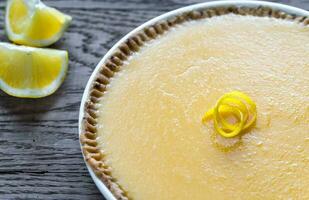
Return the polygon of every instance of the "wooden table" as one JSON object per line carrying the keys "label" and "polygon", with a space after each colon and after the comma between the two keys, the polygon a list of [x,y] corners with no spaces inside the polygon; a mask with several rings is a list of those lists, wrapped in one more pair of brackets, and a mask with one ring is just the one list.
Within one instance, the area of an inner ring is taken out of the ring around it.
{"label": "wooden table", "polygon": [[[73,21],[63,39],[53,46],[55,48],[68,50],[70,55],[70,63],[68,75],[63,85],[56,93],[49,97],[40,99],[20,99],[12,97],[0,92],[0,199],[53,199],[57,200],[64,199],[103,199],[89,175],[84,163],[81,153],[78,136],[78,118],[80,102],[85,85],[95,66],[112,45],[128,32],[149,19],[171,10],[191,4],[204,1],[194,0],[187,1],[179,0],[159,0],[155,1],[149,0],[108,0],[104,1],[96,0],[45,0],[47,4],[59,9],[73,17]],[[276,0],[281,2],[309,10],[309,0]],[[5,4],[4,0],[0,2],[0,27],[4,27],[4,15]],[[3,28],[0,28],[0,41],[7,41]]]}

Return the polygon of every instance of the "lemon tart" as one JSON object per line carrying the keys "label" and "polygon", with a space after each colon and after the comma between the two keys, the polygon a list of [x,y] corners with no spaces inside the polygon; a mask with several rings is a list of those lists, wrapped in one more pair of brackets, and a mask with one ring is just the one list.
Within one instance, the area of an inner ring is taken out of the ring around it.
{"label": "lemon tart", "polygon": [[[309,199],[309,78],[309,30],[307,18],[294,16],[267,8],[232,8],[228,7],[189,12],[146,28],[127,40],[102,67],[91,87],[89,97],[85,107],[84,125],[81,140],[86,161],[111,191],[117,199],[151,200],[190,199]],[[245,92],[256,104],[256,120],[253,127],[242,134],[229,138],[224,137],[217,133],[212,123],[203,123],[202,119],[206,111],[210,109],[221,96],[235,90]]]}

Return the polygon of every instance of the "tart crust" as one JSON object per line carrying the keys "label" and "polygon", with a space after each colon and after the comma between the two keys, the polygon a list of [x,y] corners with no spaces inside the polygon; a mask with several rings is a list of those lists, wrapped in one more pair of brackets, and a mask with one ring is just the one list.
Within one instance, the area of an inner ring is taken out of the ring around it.
{"label": "tart crust", "polygon": [[127,192],[118,184],[116,179],[112,175],[112,169],[105,163],[104,156],[104,151],[98,148],[97,137],[97,131],[96,127],[97,123],[97,117],[98,104],[104,93],[111,77],[119,71],[124,61],[128,60],[131,54],[138,51],[144,44],[169,30],[172,27],[187,21],[197,20],[210,17],[223,15],[231,13],[241,15],[247,15],[278,18],[294,21],[305,25],[309,25],[309,16],[298,16],[289,14],[282,11],[262,6],[254,8],[251,8],[243,6],[239,7],[233,6],[225,6],[227,7],[206,8],[182,13],[169,19],[158,22],[145,28],[129,38],[118,47],[106,61],[100,67],[100,69],[91,85],[87,99],[84,106],[84,114],[82,122],[82,129],[80,137],[80,141],[82,145],[82,150],[86,161],[96,174],[118,200],[126,200],[130,199]]}

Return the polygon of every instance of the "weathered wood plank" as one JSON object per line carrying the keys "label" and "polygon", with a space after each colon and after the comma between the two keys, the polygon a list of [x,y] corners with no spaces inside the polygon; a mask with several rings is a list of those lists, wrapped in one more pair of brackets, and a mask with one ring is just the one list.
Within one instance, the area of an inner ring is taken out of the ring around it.
{"label": "weathered wood plank", "polygon": [[[144,22],[167,11],[191,4],[201,2],[203,0],[191,0],[187,1],[177,0],[116,0],[46,0],[45,2],[73,16],[73,22],[63,39],[52,47],[62,49],[68,49],[70,56],[70,67],[67,78],[59,90],[52,96],[41,99],[17,99],[0,92],[0,199],[103,199],[92,181],[85,166],[81,153],[78,140],[78,114],[81,97],[86,83],[95,66],[110,47],[128,32]],[[277,1],[309,10],[309,0],[277,0]],[[4,27],[4,15],[5,1],[0,1],[0,27]],[[0,41],[7,41],[4,30],[0,28]]]}

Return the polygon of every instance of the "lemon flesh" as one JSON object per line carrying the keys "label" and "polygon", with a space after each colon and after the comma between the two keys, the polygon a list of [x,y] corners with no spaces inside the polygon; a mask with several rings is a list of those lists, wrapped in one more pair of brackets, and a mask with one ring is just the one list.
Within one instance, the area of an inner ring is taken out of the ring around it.
{"label": "lemon flesh", "polygon": [[68,54],[66,51],[58,50],[44,49],[14,45],[5,43],[0,43],[0,88],[5,92],[10,95],[18,97],[34,98],[38,98],[50,95],[59,88],[65,77],[68,66]]}
{"label": "lemon flesh", "polygon": [[7,6],[6,17],[6,24],[7,34],[10,40],[16,43],[30,46],[41,47],[47,46],[52,44],[59,40],[68,26],[71,20],[70,16],[66,15],[55,9],[47,6],[39,0],[8,0]]}

